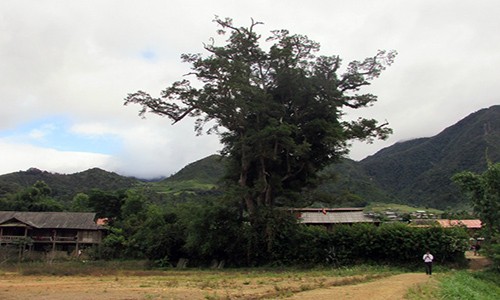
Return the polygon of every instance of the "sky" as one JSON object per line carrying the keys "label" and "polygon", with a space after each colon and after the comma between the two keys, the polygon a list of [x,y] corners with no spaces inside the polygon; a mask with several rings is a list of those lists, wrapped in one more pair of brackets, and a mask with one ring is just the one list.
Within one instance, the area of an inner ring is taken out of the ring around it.
{"label": "sky", "polygon": [[372,56],[380,49],[395,50],[399,53],[393,65],[363,91],[374,93],[379,99],[372,107],[347,112],[346,119],[362,116],[388,122],[394,132],[389,139],[368,144],[353,141],[349,158],[360,160],[398,142],[416,138],[433,136],[474,112],[500,103],[499,81],[500,77],[500,2],[496,0],[469,1],[423,0],[416,1],[386,0],[308,0],[239,1],[231,0],[146,0],[138,1],[116,0],[47,0],[43,1],[1,0],[0,5],[0,174],[26,170],[32,167],[56,173],[70,174],[96,167],[128,176],[151,178],[172,175],[188,164],[220,151],[221,146],[216,135],[195,136],[193,119],[187,119],[173,125],[169,119],[147,114],[146,119],[138,117],[139,105],[123,106],[123,100],[127,94],[142,90],[156,97],[174,81],[184,78],[190,66],[180,61],[182,53],[203,53],[203,44],[213,38],[221,46],[226,38],[216,35],[217,25],[212,22],[215,16],[232,18],[236,26],[249,26],[252,19],[265,23],[256,29],[265,38],[271,30],[286,29],[293,33],[305,35],[321,44],[320,55],[339,55],[345,64]]}

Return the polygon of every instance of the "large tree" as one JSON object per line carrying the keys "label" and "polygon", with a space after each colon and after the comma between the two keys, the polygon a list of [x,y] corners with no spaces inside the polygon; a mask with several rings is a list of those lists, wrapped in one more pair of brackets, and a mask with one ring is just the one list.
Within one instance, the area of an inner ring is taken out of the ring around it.
{"label": "large tree", "polygon": [[317,172],[327,165],[337,161],[348,152],[349,141],[356,139],[370,141],[375,138],[385,139],[391,132],[386,123],[380,125],[376,120],[363,118],[353,121],[342,120],[345,109],[356,109],[372,105],[378,98],[370,93],[358,93],[361,87],[366,86],[393,62],[396,51],[379,51],[375,56],[359,61],[350,62],[340,76],[341,60],[338,56],[316,56],[321,46],[305,36],[291,34],[286,30],[271,31],[270,35],[263,43],[255,28],[262,23],[252,21],[249,27],[235,27],[230,19],[215,18],[214,22],[221,26],[217,34],[229,36],[224,45],[217,46],[214,39],[204,46],[205,54],[182,54],[182,60],[192,65],[190,74],[202,84],[192,85],[188,79],[177,81],[163,91],[160,98],[155,98],[142,91],[129,94],[124,104],[135,103],[141,105],[140,116],[149,112],[170,118],[175,123],[187,117],[196,117],[195,130],[199,133],[205,131],[218,133],[224,147],[221,153],[228,157],[230,162],[228,176],[250,215],[255,215],[260,207],[273,207],[281,199],[293,197],[294,193],[314,183]]}

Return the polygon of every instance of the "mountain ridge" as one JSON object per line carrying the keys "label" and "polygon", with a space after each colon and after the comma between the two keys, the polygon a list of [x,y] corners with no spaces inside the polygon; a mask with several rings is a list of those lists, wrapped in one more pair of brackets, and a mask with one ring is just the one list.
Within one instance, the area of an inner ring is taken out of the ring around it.
{"label": "mountain ridge", "polygon": [[466,170],[480,173],[486,169],[488,159],[492,161],[500,161],[500,104],[489,108],[482,109],[471,114],[432,137],[415,139],[388,147],[359,162],[368,175],[385,190],[399,198],[405,197],[408,203],[429,205],[433,207],[444,208],[458,198],[462,198],[457,187],[453,185],[451,178],[454,174]]}
{"label": "mountain ridge", "polygon": [[87,192],[92,189],[100,189],[104,191],[110,191],[131,188],[142,181],[129,177],[125,177],[113,172],[109,172],[99,168],[93,168],[83,171],[70,174],[65,174],[53,173],[35,168],[29,168],[28,170],[9,173],[0,176],[0,197],[13,193],[33,185],[38,181],[44,181],[52,190],[52,196],[64,202],[69,202],[78,192]]}

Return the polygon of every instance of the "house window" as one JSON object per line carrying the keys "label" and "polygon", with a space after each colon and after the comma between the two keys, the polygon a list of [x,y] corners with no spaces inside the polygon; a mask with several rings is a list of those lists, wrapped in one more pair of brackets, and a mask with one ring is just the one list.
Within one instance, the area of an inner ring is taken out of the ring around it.
{"label": "house window", "polygon": [[4,227],[2,231],[3,236],[25,236],[25,228],[23,227]]}

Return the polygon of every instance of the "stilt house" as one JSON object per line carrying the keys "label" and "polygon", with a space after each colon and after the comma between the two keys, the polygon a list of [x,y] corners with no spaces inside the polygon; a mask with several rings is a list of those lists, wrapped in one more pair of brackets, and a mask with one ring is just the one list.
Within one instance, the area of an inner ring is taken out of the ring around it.
{"label": "stilt house", "polygon": [[30,212],[0,211],[0,246],[5,245],[19,244],[21,242],[26,243],[27,250],[40,251],[63,251],[77,253],[82,249],[101,243],[103,236],[104,227],[96,224],[96,213],[80,212]]}

